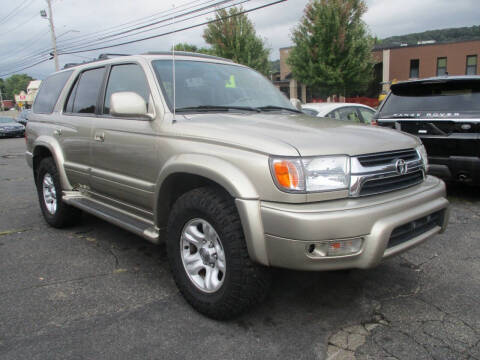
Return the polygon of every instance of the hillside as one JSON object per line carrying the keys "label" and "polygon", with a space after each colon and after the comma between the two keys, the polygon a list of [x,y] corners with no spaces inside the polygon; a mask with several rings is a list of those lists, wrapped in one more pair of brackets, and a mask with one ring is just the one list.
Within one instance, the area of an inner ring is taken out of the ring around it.
{"label": "hillside", "polygon": [[423,32],[389,37],[378,41],[376,46],[391,46],[400,45],[400,43],[407,43],[411,45],[417,44],[418,41],[425,41],[434,40],[438,42],[458,41],[480,39],[480,26],[473,26],[471,27],[450,28],[437,30],[431,30]]}

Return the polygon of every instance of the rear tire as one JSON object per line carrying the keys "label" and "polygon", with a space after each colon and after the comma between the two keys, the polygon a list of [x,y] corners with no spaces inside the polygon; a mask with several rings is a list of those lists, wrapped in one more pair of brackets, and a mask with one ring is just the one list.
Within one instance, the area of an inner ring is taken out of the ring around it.
{"label": "rear tire", "polygon": [[47,223],[51,226],[56,228],[60,228],[71,225],[78,221],[81,215],[81,211],[68,205],[62,201],[62,189],[57,168],[52,158],[50,157],[42,159],[38,167],[36,184],[38,196],[42,213]]}
{"label": "rear tire", "polygon": [[224,190],[212,187],[203,187],[191,191],[181,196],[174,204],[169,219],[167,233],[167,253],[174,279],[180,291],[193,308],[211,318],[222,320],[233,318],[264,299],[269,289],[270,277],[268,269],[252,262],[248,253],[239,216],[233,200]]}

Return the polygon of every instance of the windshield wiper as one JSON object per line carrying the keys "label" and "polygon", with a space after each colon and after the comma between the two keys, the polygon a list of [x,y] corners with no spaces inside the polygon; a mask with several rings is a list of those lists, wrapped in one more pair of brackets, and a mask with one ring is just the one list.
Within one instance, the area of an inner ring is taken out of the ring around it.
{"label": "windshield wiper", "polygon": [[198,105],[200,106],[195,106],[176,108],[176,112],[200,111],[202,112],[215,111],[241,110],[248,111],[260,112],[260,110],[256,108],[252,107],[240,106],[236,106],[204,105]]}
{"label": "windshield wiper", "polygon": [[302,113],[302,112],[296,109],[294,109],[286,107],[271,105],[266,105],[268,106],[264,106],[258,107],[256,108],[262,111],[277,110],[284,110],[297,113]]}

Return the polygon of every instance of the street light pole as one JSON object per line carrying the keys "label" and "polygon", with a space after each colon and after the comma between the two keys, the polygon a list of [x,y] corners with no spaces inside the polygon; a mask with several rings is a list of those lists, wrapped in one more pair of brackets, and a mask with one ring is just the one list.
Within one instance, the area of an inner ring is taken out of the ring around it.
{"label": "street light pole", "polygon": [[55,65],[55,71],[59,71],[59,66],[57,50],[56,42],[56,38],[53,20],[51,1],[52,0],[45,0],[47,1],[49,14],[48,18],[50,26],[52,43],[53,51],[53,57]]}

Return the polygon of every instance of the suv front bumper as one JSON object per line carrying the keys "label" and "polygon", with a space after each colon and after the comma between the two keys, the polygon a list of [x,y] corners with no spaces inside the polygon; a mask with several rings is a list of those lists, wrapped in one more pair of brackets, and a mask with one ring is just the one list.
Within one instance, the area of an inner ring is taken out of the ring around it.
{"label": "suv front bumper", "polygon": [[[264,202],[237,199],[237,204],[244,229],[250,256],[255,260],[265,265],[301,270],[326,270],[356,268],[369,268],[377,265],[382,259],[402,252],[445,230],[448,219],[448,202],[445,197],[445,186],[442,181],[429,175],[422,184],[406,189],[380,195],[304,204],[291,204]],[[323,243],[356,238],[363,239],[361,249],[354,254],[341,256],[317,256],[309,252],[309,248]],[[412,226],[413,231],[424,219],[429,219],[432,214],[440,215],[435,224],[412,232],[406,240],[389,244],[392,232],[401,233],[405,227]]]}

